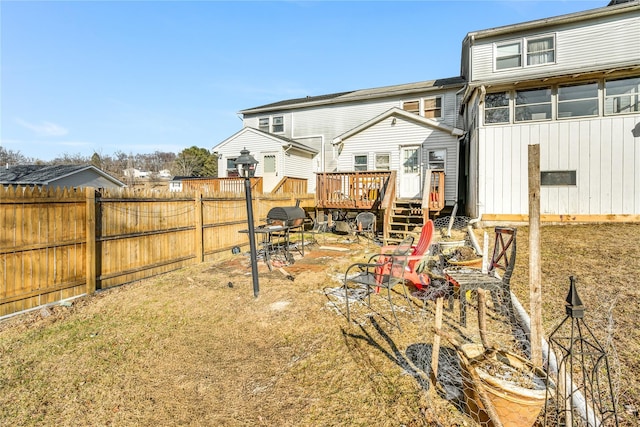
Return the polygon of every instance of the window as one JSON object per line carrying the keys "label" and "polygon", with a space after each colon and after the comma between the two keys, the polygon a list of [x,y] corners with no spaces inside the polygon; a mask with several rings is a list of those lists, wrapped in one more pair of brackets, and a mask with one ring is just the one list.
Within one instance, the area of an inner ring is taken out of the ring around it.
{"label": "window", "polygon": [[515,122],[539,120],[551,120],[551,88],[545,88],[543,89],[537,89],[516,91],[515,102]]}
{"label": "window", "polygon": [[498,93],[486,94],[485,99],[485,123],[491,124],[500,123],[509,123],[510,119],[509,108],[509,96],[507,92]]}
{"label": "window", "polygon": [[424,117],[429,118],[437,118],[441,117],[442,103],[442,97],[436,97],[434,98],[430,98],[424,99]]}
{"label": "window", "polygon": [[275,133],[279,133],[284,132],[284,120],[283,116],[275,116],[277,117],[273,117],[272,132]]}
{"label": "window", "polygon": [[390,170],[390,155],[387,153],[376,153],[375,156],[375,170]]}
{"label": "window", "polygon": [[[495,70],[503,70],[517,68],[524,66],[534,66],[544,64],[555,63],[556,58],[555,51],[555,35],[545,35],[497,44],[495,46],[495,50],[494,54],[495,60]],[[526,53],[526,62],[523,62],[523,53]]]}
{"label": "window", "polygon": [[520,41],[514,42],[500,45],[496,45],[496,70],[499,70],[520,67],[522,63],[521,52],[521,43]]}
{"label": "window", "polygon": [[571,170],[567,171],[542,171],[540,177],[540,184],[544,186],[575,185],[577,183],[575,170]]}
{"label": "window", "polygon": [[269,118],[260,118],[259,121],[259,130],[266,132],[269,132]]}
{"label": "window", "polygon": [[535,65],[551,63],[555,62],[555,41],[553,36],[547,36],[528,40],[527,41],[527,65]]}
{"label": "window", "polygon": [[611,80],[605,80],[605,100],[604,111],[605,115],[634,113],[640,111],[640,77],[634,77],[625,79]]}
{"label": "window", "polygon": [[407,111],[412,113],[419,114],[419,101],[415,100],[417,101],[412,101],[404,102],[403,105],[403,110]]}
{"label": "window", "polygon": [[263,171],[265,174],[270,173],[275,173],[276,171],[276,156],[274,155],[265,155],[263,158],[264,163],[263,166]]}
{"label": "window", "polygon": [[355,155],[354,158],[354,170],[357,171],[366,171],[368,168],[368,156],[366,155]]}
{"label": "window", "polygon": [[587,84],[568,86],[562,86],[558,87],[558,118],[562,118],[588,116],[597,116],[599,112],[598,107],[598,83],[589,83]]}
{"label": "window", "polygon": [[226,162],[227,176],[228,177],[238,177],[238,173],[237,168],[235,162],[236,158],[227,158]]}
{"label": "window", "polygon": [[444,170],[445,168],[446,150],[442,149],[443,150],[430,150],[428,153],[428,163],[427,167],[432,170],[436,169],[440,169]]}

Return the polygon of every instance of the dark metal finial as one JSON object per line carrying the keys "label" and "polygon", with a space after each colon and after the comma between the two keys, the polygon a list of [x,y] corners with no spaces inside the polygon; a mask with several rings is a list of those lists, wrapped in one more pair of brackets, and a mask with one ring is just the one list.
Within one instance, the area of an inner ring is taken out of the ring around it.
{"label": "dark metal finial", "polygon": [[570,287],[569,292],[566,299],[566,314],[574,318],[584,318],[584,307],[582,302],[578,294],[576,284],[577,280],[574,276],[570,276]]}

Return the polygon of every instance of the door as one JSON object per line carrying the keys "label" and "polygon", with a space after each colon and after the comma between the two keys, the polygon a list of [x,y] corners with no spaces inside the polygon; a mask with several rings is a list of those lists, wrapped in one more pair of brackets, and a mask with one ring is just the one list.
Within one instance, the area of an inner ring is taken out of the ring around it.
{"label": "door", "polygon": [[399,173],[400,177],[399,182],[400,187],[398,193],[401,198],[421,198],[421,175],[420,171],[421,167],[421,150],[420,146],[406,147],[401,147],[400,156],[401,163]]}
{"label": "door", "polygon": [[279,181],[277,165],[277,158],[276,153],[263,153],[262,161],[263,169],[263,192],[269,192],[276,186]]}

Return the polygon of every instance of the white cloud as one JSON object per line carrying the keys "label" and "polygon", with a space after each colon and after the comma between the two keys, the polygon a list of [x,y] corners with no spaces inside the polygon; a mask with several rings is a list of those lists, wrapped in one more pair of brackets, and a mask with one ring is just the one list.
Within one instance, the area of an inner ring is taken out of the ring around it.
{"label": "white cloud", "polygon": [[44,121],[39,124],[30,123],[20,118],[16,118],[15,121],[17,124],[34,132],[40,136],[63,136],[69,133],[67,129],[57,124],[48,121]]}

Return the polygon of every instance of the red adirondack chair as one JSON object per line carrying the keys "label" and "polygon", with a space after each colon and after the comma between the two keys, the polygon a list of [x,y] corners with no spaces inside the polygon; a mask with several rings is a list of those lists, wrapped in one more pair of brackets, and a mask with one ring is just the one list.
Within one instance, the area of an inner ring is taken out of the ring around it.
{"label": "red adirondack chair", "polygon": [[[407,263],[404,275],[405,280],[413,284],[416,288],[421,289],[428,286],[430,282],[429,276],[424,273],[420,273],[416,271],[421,262],[431,245],[434,235],[434,224],[432,220],[428,220],[424,225],[421,232],[420,237],[416,245],[412,246],[412,252],[407,258]],[[391,254],[397,246],[391,245],[381,247],[381,254]]]}

